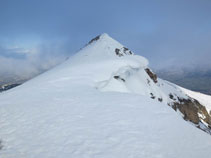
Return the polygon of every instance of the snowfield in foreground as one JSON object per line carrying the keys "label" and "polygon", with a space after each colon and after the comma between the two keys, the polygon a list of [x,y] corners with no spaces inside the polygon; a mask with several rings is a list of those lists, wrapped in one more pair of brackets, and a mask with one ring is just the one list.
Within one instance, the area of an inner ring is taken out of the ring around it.
{"label": "snowfield in foreground", "polygon": [[2,149],[0,151],[0,158],[92,158],[135,158],[139,157],[150,158],[189,158],[207,158],[211,153],[211,136],[195,127],[188,122],[183,120],[173,109],[166,105],[166,103],[172,103],[167,94],[173,91],[177,97],[187,97],[183,91],[178,87],[174,88],[161,79],[153,81],[144,70],[147,68],[148,62],[144,57],[137,56],[107,35],[103,34],[90,42],[87,46],[74,56],[61,65],[31,80],[20,86],[0,94],[0,137]]}

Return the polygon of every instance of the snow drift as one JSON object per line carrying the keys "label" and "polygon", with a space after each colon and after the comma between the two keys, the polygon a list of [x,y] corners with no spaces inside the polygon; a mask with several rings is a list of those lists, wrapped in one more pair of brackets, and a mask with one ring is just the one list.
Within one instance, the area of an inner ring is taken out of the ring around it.
{"label": "snow drift", "polygon": [[[107,35],[108,34],[104,34],[93,39],[75,55],[62,64],[51,70],[31,80],[20,86],[0,94],[0,157],[7,158],[13,157],[20,158],[26,158],[81,157],[101,157],[115,157],[147,157],[151,158],[156,157],[206,157],[210,155],[211,141],[209,124],[209,115],[205,106],[201,100],[197,101],[197,96],[193,97],[183,89],[171,83],[160,79],[149,69],[147,60],[143,57],[136,55],[127,48]],[[206,133],[194,127],[195,126],[205,131]],[[174,112],[175,109],[178,113]]]}

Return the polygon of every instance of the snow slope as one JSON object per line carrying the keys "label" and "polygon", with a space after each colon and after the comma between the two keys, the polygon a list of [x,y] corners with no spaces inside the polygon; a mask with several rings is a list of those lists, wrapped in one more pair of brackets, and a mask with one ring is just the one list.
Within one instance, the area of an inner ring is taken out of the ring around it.
{"label": "snow slope", "polygon": [[[67,158],[71,157],[76,158],[117,158],[142,157],[157,158],[180,157],[184,158],[191,157],[208,157],[211,153],[211,137],[182,119],[182,118],[165,104],[170,101],[166,94],[173,91],[179,96],[186,95],[180,89],[160,79],[155,84],[144,70],[147,66],[148,62],[145,58],[135,55],[119,43],[111,38],[106,33],[95,39],[71,58],[64,63],[49,71],[31,80],[20,86],[0,94],[0,140],[3,147],[0,151],[0,158],[59,158],[57,157]],[[154,93],[155,99],[151,99],[150,93]],[[162,102],[158,101],[157,98],[162,98]]]}

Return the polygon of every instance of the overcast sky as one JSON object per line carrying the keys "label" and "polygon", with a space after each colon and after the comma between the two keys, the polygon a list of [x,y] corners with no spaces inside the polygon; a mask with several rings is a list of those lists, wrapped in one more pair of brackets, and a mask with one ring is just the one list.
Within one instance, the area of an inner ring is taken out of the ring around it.
{"label": "overcast sky", "polygon": [[147,57],[150,62],[151,67],[158,68],[173,66],[177,65],[190,67],[197,66],[211,68],[211,0],[122,0],[25,0],[0,0],[0,75],[10,72],[22,74],[22,72],[33,73],[39,72],[42,69],[46,69],[60,62],[73,54],[80,48],[84,46],[89,40],[97,35],[105,32],[118,41],[128,47],[137,54]]}

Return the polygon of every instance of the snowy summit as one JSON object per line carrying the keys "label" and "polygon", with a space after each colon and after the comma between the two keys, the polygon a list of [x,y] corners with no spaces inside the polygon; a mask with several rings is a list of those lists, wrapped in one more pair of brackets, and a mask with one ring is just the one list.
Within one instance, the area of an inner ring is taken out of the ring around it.
{"label": "snowy summit", "polygon": [[105,33],[93,39],[83,48],[77,53],[62,64],[44,73],[20,86],[0,94],[0,157],[3,158],[67,158],[71,157],[76,158],[126,158],[131,157],[158,158],[188,158],[208,157],[211,153],[211,142],[210,129],[211,121],[209,112],[211,109],[211,97],[184,89],[174,84],[158,78],[148,66],[148,60],[141,56],[137,55]]}

